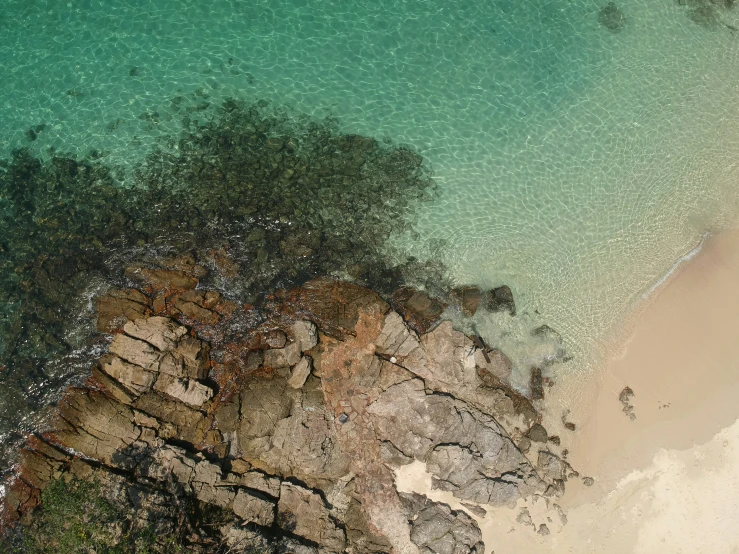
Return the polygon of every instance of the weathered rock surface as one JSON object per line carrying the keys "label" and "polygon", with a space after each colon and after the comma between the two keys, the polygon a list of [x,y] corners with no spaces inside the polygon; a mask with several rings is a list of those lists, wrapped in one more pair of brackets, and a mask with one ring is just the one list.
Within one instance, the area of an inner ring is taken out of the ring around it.
{"label": "weathered rock surface", "polygon": [[515,446],[495,420],[463,402],[444,395],[426,394],[423,380],[413,379],[390,387],[366,410],[371,414],[378,438],[390,443],[406,456],[426,462],[428,470],[433,474],[439,488],[452,491],[460,498],[484,504],[505,505],[543,485],[526,459]]}
{"label": "weathered rock surface", "polygon": [[128,321],[144,317],[150,313],[151,301],[146,295],[134,289],[126,290],[111,290],[97,299],[97,331],[111,333],[120,328]]}
{"label": "weathered rock surface", "polygon": [[277,516],[279,525],[283,528],[320,545],[331,551],[338,552],[343,551],[345,544],[345,536],[343,530],[336,526],[323,499],[316,493],[294,484],[283,482],[281,489]]}
{"label": "weathered rock surface", "polygon": [[433,502],[421,495],[403,493],[401,497],[409,518],[412,522],[411,539],[419,548],[420,552],[438,554],[484,554],[484,549],[481,533],[473,519],[463,512],[451,510],[447,505]]}
{"label": "weathered rock surface", "polygon": [[[174,507],[184,497],[225,511],[234,521],[220,528],[225,544],[258,547],[268,534],[292,551],[463,554],[484,552],[479,527],[468,515],[418,495],[398,494],[390,466],[420,460],[432,474],[434,486],[474,504],[501,506],[535,492],[557,494],[572,468],[547,447],[546,434],[531,403],[504,383],[512,365],[502,352],[491,349],[489,363],[469,338],[444,321],[425,334],[416,331],[434,325],[444,306],[424,293],[405,291],[405,319],[372,291],[350,284],[321,278],[299,289],[278,294],[270,306],[265,326],[245,332],[240,319],[229,334],[231,311],[216,311],[224,304],[220,295],[195,289],[197,272],[186,264],[163,270],[130,269],[129,275],[164,300],[165,315],[151,315],[149,297],[138,291],[109,292],[101,302],[100,329],[115,332],[107,352],[96,365],[85,387],[68,389],[45,433],[30,437],[22,455],[21,478],[7,484],[1,515],[6,525],[30,513],[48,482],[64,474],[110,476],[159,495]],[[484,508],[470,504],[472,513],[481,514]],[[527,456],[518,446],[529,440]],[[187,302],[218,317],[195,311]],[[234,343],[217,338],[235,336]],[[202,336],[216,337],[210,345]]]}

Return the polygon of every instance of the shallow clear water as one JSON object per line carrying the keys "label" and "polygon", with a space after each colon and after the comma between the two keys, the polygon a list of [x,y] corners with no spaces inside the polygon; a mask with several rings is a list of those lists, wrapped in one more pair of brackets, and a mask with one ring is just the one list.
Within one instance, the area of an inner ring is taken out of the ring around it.
{"label": "shallow clear water", "polygon": [[700,234],[729,224],[739,209],[737,178],[739,34],[726,26],[739,18],[739,11],[720,11],[712,29],[689,20],[688,8],[670,0],[619,0],[627,25],[615,34],[598,23],[598,11],[606,2],[586,0],[404,1],[145,0],[111,1],[6,0],[0,19],[0,107],[0,154],[28,142],[27,129],[45,123],[32,145],[40,153],[51,147],[67,152],[101,151],[109,163],[130,166],[161,137],[180,129],[183,110],[191,120],[207,118],[219,100],[231,95],[271,99],[317,116],[333,113],[345,130],[411,143],[430,161],[442,190],[440,198],[417,213],[416,235],[396,239],[415,255],[441,257],[459,282],[490,286],[506,283],[514,289],[522,316],[514,321],[507,317],[479,318],[482,331],[508,346],[522,370],[530,360],[528,329],[546,322],[561,332],[581,366],[593,347],[623,315],[632,301],[696,243]]}

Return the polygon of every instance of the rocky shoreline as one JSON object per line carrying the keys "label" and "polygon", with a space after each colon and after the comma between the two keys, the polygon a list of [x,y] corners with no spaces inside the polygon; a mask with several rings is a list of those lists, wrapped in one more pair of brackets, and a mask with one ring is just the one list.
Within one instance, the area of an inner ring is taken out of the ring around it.
{"label": "rocky shoreline", "polygon": [[[127,529],[155,526],[156,537],[178,536],[189,551],[270,552],[378,552],[458,554],[486,551],[475,518],[488,506],[512,506],[519,498],[537,494],[555,504],[568,478],[578,476],[562,455],[554,452],[533,402],[506,384],[512,367],[505,354],[455,330],[450,321],[438,321],[447,303],[419,291],[401,289],[387,302],[370,289],[331,278],[317,278],[296,289],[278,291],[261,310],[224,299],[218,292],[197,288],[207,270],[185,255],[158,266],[128,266],[126,275],[138,288],[110,290],[97,299],[97,329],[112,336],[107,352],[98,360],[84,386],[67,388],[45,428],[27,438],[13,475],[5,481],[0,516],[6,538],[33,523],[44,489],[58,480],[93,480],[127,512]],[[469,515],[417,494],[397,493],[392,469],[416,460],[425,463],[437,488],[451,492],[469,507]],[[484,301],[492,309],[516,310],[507,286],[487,293],[468,286],[449,295],[468,316]],[[197,514],[217,510],[218,526],[199,526]]]}

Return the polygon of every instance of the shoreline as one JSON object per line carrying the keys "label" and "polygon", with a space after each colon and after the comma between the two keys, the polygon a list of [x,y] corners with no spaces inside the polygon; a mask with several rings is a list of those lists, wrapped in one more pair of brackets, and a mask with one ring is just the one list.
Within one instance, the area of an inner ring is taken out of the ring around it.
{"label": "shoreline", "polygon": [[[477,518],[488,553],[633,552],[735,552],[730,548],[739,546],[739,533],[730,522],[739,518],[739,506],[734,499],[739,491],[739,408],[735,400],[739,394],[739,272],[739,229],[731,229],[703,238],[699,245],[677,260],[669,272],[647,291],[618,331],[603,347],[599,372],[586,378],[577,374],[561,376],[544,401],[544,424],[551,433],[560,435],[570,463],[581,476],[567,480],[565,495],[556,500],[568,519],[562,525],[559,507],[550,499],[534,497],[518,502],[515,508],[488,509],[486,516]],[[417,490],[456,509],[466,509],[451,494],[430,489],[430,476],[420,462],[397,470],[399,490]],[[625,401],[633,406],[633,421],[618,398],[626,386],[635,393]],[[566,431],[560,422],[562,411],[572,408],[566,419],[577,423],[575,432]],[[593,477],[593,486],[585,486],[582,477]],[[541,523],[546,523],[549,535],[539,533]]]}
{"label": "shoreline", "polygon": [[[739,279],[739,229],[725,230],[704,240],[702,249],[690,251],[689,263],[682,262],[641,305],[637,305],[623,326],[621,335],[607,347],[602,374],[597,377],[599,391],[588,408],[588,420],[582,421],[571,450],[571,462],[582,472],[622,473],[649,462],[659,448],[686,449],[705,442],[739,418],[739,409],[729,400],[739,389],[739,371],[732,371],[739,363],[739,292],[734,285]],[[626,386],[633,390],[634,421],[623,412],[619,396]],[[607,441],[600,438],[607,429]]]}

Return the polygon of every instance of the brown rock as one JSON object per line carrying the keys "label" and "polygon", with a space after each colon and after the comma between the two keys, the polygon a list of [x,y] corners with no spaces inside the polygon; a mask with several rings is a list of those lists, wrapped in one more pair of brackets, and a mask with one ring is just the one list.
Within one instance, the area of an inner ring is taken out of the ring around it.
{"label": "brown rock", "polygon": [[318,335],[316,327],[311,321],[296,321],[289,327],[288,331],[294,342],[298,343],[298,344],[302,353],[315,347],[318,342]]}
{"label": "brown rock", "polygon": [[400,289],[394,293],[392,298],[393,304],[398,312],[402,315],[404,320],[418,333],[425,333],[431,329],[438,323],[440,315],[447,306],[440,301],[431,297],[425,292],[406,287]]}
{"label": "brown rock", "polygon": [[546,443],[548,439],[548,435],[546,429],[541,425],[537,423],[532,426],[527,434],[531,441],[541,443]]}
{"label": "brown rock", "polygon": [[284,332],[278,329],[273,329],[264,334],[264,340],[268,347],[272,349],[280,349],[284,347],[287,342],[287,338]]}
{"label": "brown rock", "polygon": [[326,408],[319,380],[309,379],[299,391],[289,387],[285,378],[274,376],[266,380],[255,378],[245,383],[241,390],[241,417],[237,433],[239,449],[244,452],[244,458],[265,471],[294,476],[310,485],[330,479],[337,479],[346,474],[346,460],[339,445],[335,442],[333,416]]}
{"label": "brown rock", "polygon": [[192,379],[179,379],[166,375],[160,375],[155,384],[155,390],[167,395],[192,407],[199,408],[213,396],[214,391],[209,387]]}
{"label": "brown rock", "polygon": [[173,269],[197,278],[201,278],[207,275],[207,270],[203,266],[196,264],[195,256],[191,253],[181,255],[163,260],[162,264],[169,269]]}
{"label": "brown rock", "polygon": [[110,397],[123,404],[131,404],[138,394],[126,388],[118,381],[110,377],[102,370],[100,366],[108,357],[104,356],[93,367],[90,375],[85,384],[88,388],[95,389],[102,391]]}
{"label": "brown rock", "polygon": [[216,325],[220,319],[220,315],[213,311],[203,308],[195,303],[179,301],[175,306],[184,316],[199,323],[206,325]]}
{"label": "brown rock", "polygon": [[302,387],[310,374],[311,370],[311,358],[303,356],[293,369],[290,377],[286,383],[293,388],[298,389]]}
{"label": "brown rock", "polygon": [[342,552],[345,546],[345,539],[344,532],[334,524],[321,496],[309,490],[294,484],[283,482],[278,505],[278,525],[301,537],[305,538],[332,552]]}
{"label": "brown rock", "polygon": [[142,411],[154,417],[163,422],[172,424],[168,427],[163,425],[160,435],[164,438],[174,438],[195,444],[199,444],[204,438],[207,431],[210,427],[210,419],[205,417],[203,413],[180,402],[163,397],[153,392],[148,392],[137,398],[133,405],[137,409]]}
{"label": "brown rock", "polygon": [[142,430],[134,424],[134,414],[131,408],[122,405],[100,392],[76,388],[64,395],[58,406],[62,419],[55,421],[53,430],[45,434],[54,441],[89,457],[109,465],[118,465],[116,455],[139,439]]}
{"label": "brown rock", "polygon": [[[236,485],[258,491],[275,498],[278,498],[280,494],[281,482],[279,478],[267,475],[260,472],[247,470],[235,477],[234,481]],[[240,460],[234,460],[234,464]]]}
{"label": "brown rock", "polygon": [[149,298],[138,291],[132,289],[130,290],[112,290],[99,297],[97,301],[97,330],[101,332],[111,333],[121,328],[126,322],[147,316],[151,312],[149,307],[150,303]]}
{"label": "brown rock", "polygon": [[274,520],[274,504],[265,498],[241,489],[237,493],[233,503],[233,510],[235,514],[246,522],[252,522],[264,526],[271,526]]}
{"label": "brown rock", "polygon": [[141,394],[149,390],[154,384],[157,378],[157,373],[152,371],[145,370],[143,367],[129,363],[116,356],[109,355],[100,360],[100,365],[104,372],[110,377],[114,379],[129,391],[137,395]]}
{"label": "brown rock", "polygon": [[159,360],[163,356],[160,351],[148,343],[123,334],[117,334],[111,343],[109,349],[111,353],[130,363],[151,371],[158,371]]}
{"label": "brown rock", "polygon": [[489,291],[486,305],[488,310],[495,312],[502,311],[508,311],[510,315],[516,315],[516,310],[515,303],[511,289],[508,286],[504,285]]}
{"label": "brown rock", "polygon": [[532,400],[540,400],[544,398],[543,380],[542,373],[541,369],[535,367],[531,369],[529,383],[530,393]]}
{"label": "brown rock", "polygon": [[198,279],[192,275],[179,270],[161,269],[153,269],[135,265],[126,268],[125,273],[126,277],[148,286],[153,290],[178,289],[182,290],[195,289],[198,283]]}
{"label": "brown rock", "polygon": [[158,294],[154,299],[152,305],[152,309],[155,314],[159,314],[164,313],[167,307],[166,298],[165,294]]}
{"label": "brown rock", "polygon": [[298,363],[301,359],[300,346],[296,343],[291,343],[284,348],[268,350],[264,351],[264,366],[270,368],[290,367]]}
{"label": "brown rock", "polygon": [[451,295],[456,301],[460,303],[462,311],[466,316],[472,316],[476,313],[482,298],[481,290],[475,286],[464,286],[451,291]]}
{"label": "brown rock", "polygon": [[209,345],[189,335],[186,335],[180,339],[176,348],[173,353],[176,359],[181,360],[184,368],[184,375],[189,378],[196,379],[204,379],[207,375],[210,362],[209,357]]}
{"label": "brown rock", "polygon": [[387,313],[389,306],[378,295],[369,289],[345,282],[327,278],[311,280],[303,286],[283,294],[280,298],[280,303],[272,306],[274,310],[294,319],[306,319],[312,321],[324,332],[328,335],[340,339],[354,334],[358,318],[359,310],[374,305],[380,313]]}
{"label": "brown rock", "polygon": [[169,318],[158,316],[154,316],[129,322],[123,328],[124,332],[128,335],[146,342],[162,351],[174,349],[181,338],[187,334],[187,329]]}

